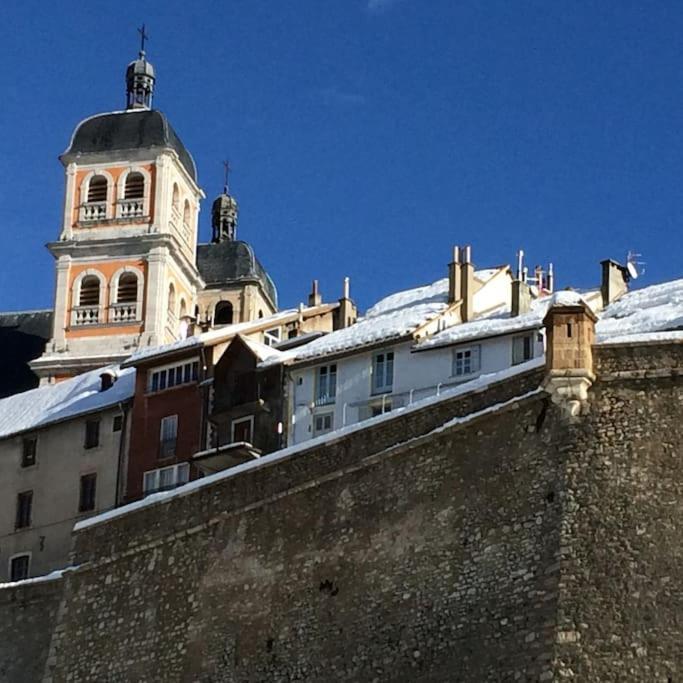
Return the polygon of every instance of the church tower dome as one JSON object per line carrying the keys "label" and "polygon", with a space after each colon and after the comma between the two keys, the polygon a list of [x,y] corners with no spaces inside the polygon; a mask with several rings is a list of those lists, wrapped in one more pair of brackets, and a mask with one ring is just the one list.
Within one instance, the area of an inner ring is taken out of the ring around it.
{"label": "church tower dome", "polygon": [[226,241],[231,241],[236,239],[236,230],[238,214],[238,204],[235,198],[229,194],[226,187],[224,192],[215,199],[212,206],[212,227],[213,231],[212,240],[213,243],[218,243]]}

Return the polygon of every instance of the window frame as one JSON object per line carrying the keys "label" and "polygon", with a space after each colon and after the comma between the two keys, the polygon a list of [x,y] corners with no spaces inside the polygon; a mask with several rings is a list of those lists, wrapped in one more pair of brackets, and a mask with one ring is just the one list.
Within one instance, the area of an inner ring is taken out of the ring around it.
{"label": "window frame", "polygon": [[[328,433],[334,431],[334,411],[322,411],[324,412],[314,413],[313,416],[313,436],[320,436]],[[330,425],[329,428],[324,428],[318,429],[316,421],[320,419],[325,420],[329,418]]]}
{"label": "window frame", "polygon": [[281,327],[274,327],[263,331],[263,343],[268,346],[274,346],[282,341],[282,331]]}
{"label": "window frame", "polygon": [[[15,582],[24,580],[30,578],[30,573],[32,558],[32,553],[29,551],[24,551],[11,555],[8,559],[8,578],[10,582]],[[26,571],[26,576],[19,578],[13,577],[13,565],[16,560],[26,557],[27,558]]]}
{"label": "window frame", "polygon": [[[146,394],[157,393],[187,385],[193,384],[199,382],[199,359],[172,363],[156,367],[148,371]],[[178,383],[177,376],[177,372],[179,368],[181,369],[182,381]],[[169,373],[174,372],[173,381],[169,387]],[[163,387],[160,386],[162,382],[162,373],[163,375]]]}
{"label": "window frame", "polygon": [[123,428],[123,414],[118,414],[113,416],[112,423],[112,433],[122,432]]}
{"label": "window frame", "polygon": [[[386,349],[376,352],[372,355],[371,376],[371,395],[391,393],[393,391],[394,379],[395,353],[393,349]],[[377,381],[381,374],[382,384]],[[390,374],[387,368],[391,368]],[[381,372],[379,368],[381,362]],[[385,381],[389,379],[388,383]]]}
{"label": "window frame", "polygon": [[[98,418],[86,418],[84,425],[85,425],[84,444],[84,449],[89,450],[100,446],[100,436],[101,418],[97,417]],[[95,432],[94,442],[92,442],[90,429],[91,425],[96,425]]]}
{"label": "window frame", "polygon": [[[23,469],[33,467],[37,464],[37,453],[38,437],[35,436],[22,437],[22,447],[21,468]],[[27,444],[32,442],[32,453],[30,458],[27,457]]]}
{"label": "window frame", "polygon": [[[466,346],[458,346],[452,349],[451,368],[451,376],[459,378],[466,377],[470,377],[481,371],[481,344],[473,344]],[[459,371],[458,364],[460,360],[462,361],[462,372]],[[469,358],[465,358],[465,354],[469,354]],[[458,355],[462,355],[461,359],[458,358]]]}
{"label": "window frame", "polygon": [[[159,425],[159,450],[158,459],[161,460],[176,457],[177,452],[178,440],[179,417],[178,414],[172,414],[161,417]],[[164,438],[165,428],[164,429],[165,424],[173,424],[174,426],[173,430],[174,434],[172,438]],[[172,442],[173,445],[170,453],[166,452],[166,448],[165,444],[169,444]]]}
{"label": "window frame", "polygon": [[[79,484],[79,497],[78,512],[81,513],[94,512],[97,508],[97,472],[89,472],[80,475]],[[88,491],[88,499],[84,495],[84,480],[93,481],[92,491]],[[90,503],[91,507],[85,507],[85,503]]]}
{"label": "window frame", "polygon": [[[513,336],[511,344],[511,364],[515,366],[533,359],[535,356],[535,341],[536,333],[533,331],[530,332]],[[517,345],[521,343],[521,357],[518,357],[516,353]],[[527,350],[525,342],[528,342],[528,348]]]}
{"label": "window frame", "polygon": [[249,431],[250,439],[247,443],[253,443],[254,435],[254,415],[249,415],[233,419],[231,422],[231,443],[236,443],[235,438],[235,427],[238,425],[249,422],[250,424]]}
{"label": "window frame", "polygon": [[[143,474],[143,497],[164,490],[171,490],[187,483],[190,481],[190,465],[189,460],[175,464],[146,471]],[[161,488],[161,471],[173,471],[173,485]],[[151,475],[156,484],[153,488],[146,488],[145,483]],[[186,478],[181,482],[178,474],[182,471],[186,472]]]}
{"label": "window frame", "polygon": [[[315,371],[315,393],[314,404],[317,406],[331,405],[336,403],[338,363],[330,363],[330,364],[318,366]],[[326,393],[321,393],[324,385]]]}
{"label": "window frame", "polygon": [[[15,530],[20,530],[32,528],[33,496],[33,489],[22,491],[17,493],[16,501],[15,520]],[[21,501],[28,499],[28,513],[25,515],[19,515],[22,508]]]}

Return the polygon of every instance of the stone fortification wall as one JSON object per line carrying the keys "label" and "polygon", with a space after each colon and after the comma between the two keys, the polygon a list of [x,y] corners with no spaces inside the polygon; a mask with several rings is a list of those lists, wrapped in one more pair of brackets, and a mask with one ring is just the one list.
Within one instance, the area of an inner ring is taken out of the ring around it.
{"label": "stone fortification wall", "polygon": [[51,643],[44,681],[396,681],[675,681],[683,665],[679,633],[683,599],[683,392],[680,343],[643,346],[601,346],[594,349],[598,376],[581,417],[571,419],[541,392],[439,430],[449,419],[526,394],[541,382],[537,372],[355,432],[268,466],[242,472],[198,490],[85,529],[75,534],[75,559],[82,567],[66,574],[63,606]]}
{"label": "stone fortification wall", "polygon": [[54,681],[69,680],[203,681],[338,680],[448,680],[452,673],[478,680],[528,671],[540,676],[550,666],[559,532],[556,468],[537,430],[547,411],[545,396],[538,394],[498,413],[392,449],[392,445],[433,429],[459,413],[464,415],[537,388],[542,375],[535,371],[456,401],[447,401],[297,455],[274,466],[250,470],[195,492],[76,533],[76,562],[84,567],[68,575],[68,610],[52,646],[58,665],[49,671]]}
{"label": "stone fortification wall", "polygon": [[591,681],[653,681],[668,683],[678,680],[683,669],[683,650],[680,639],[683,602],[683,374],[683,344],[598,347],[598,363],[603,375],[590,391],[590,414],[571,427],[570,448],[563,454],[566,492],[561,531],[561,588],[559,600],[556,671],[560,680]]}
{"label": "stone fortification wall", "polygon": [[51,636],[56,623],[56,618],[62,592],[62,579],[0,587],[0,683],[32,683],[42,679]]}

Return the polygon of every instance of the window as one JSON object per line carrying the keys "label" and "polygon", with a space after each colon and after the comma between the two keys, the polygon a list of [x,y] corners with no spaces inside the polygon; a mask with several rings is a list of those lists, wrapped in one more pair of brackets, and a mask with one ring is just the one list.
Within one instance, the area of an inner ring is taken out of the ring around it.
{"label": "window", "polygon": [[185,300],[181,297],[179,308],[179,318],[184,318],[187,314],[187,306]]}
{"label": "window", "polygon": [[233,323],[233,307],[231,303],[227,301],[219,301],[216,305],[214,312],[214,325],[231,324]]}
{"label": "window", "polygon": [[12,582],[24,580],[29,577],[30,555],[28,554],[14,555],[10,560],[10,581]]}
{"label": "window", "polygon": [[190,204],[187,198],[184,203],[183,216],[183,222],[186,227],[189,227],[190,223],[191,213]]}
{"label": "window", "polygon": [[121,415],[117,415],[113,417],[112,427],[112,431],[114,432],[118,432],[122,430],[123,420],[123,416]]}
{"label": "window", "polygon": [[372,383],[373,393],[378,393],[387,392],[392,391],[393,381],[394,352],[382,352],[375,355],[373,359],[373,376]]}
{"label": "window", "polygon": [[392,410],[392,402],[387,400],[381,403],[376,403],[371,405],[370,408],[371,417],[375,417],[389,412]]}
{"label": "window", "polygon": [[160,426],[160,445],[159,458],[165,458],[174,456],[176,452],[178,415],[171,415],[162,418]]}
{"label": "window", "polygon": [[314,435],[320,435],[332,431],[333,427],[333,413],[326,413],[324,414],[318,414],[314,416]]}
{"label": "window", "polygon": [[512,364],[514,365],[524,362],[533,358],[533,343],[534,335],[532,334],[522,336],[514,337],[512,341]]}
{"label": "window", "polygon": [[84,447],[88,449],[96,447],[99,445],[99,431],[100,423],[99,419],[88,419],[85,424],[85,440]]}
{"label": "window", "polygon": [[336,384],[337,370],[336,363],[328,366],[322,366],[317,368],[316,377],[316,405],[324,405],[334,403],[336,394]]}
{"label": "window", "polygon": [[145,472],[143,479],[143,491],[145,495],[159,491],[168,490],[189,482],[189,463],[186,462],[171,466],[157,469]]}
{"label": "window", "polygon": [[101,175],[95,175],[90,180],[88,187],[87,202],[90,203],[97,203],[106,202],[107,198],[108,182],[106,177]]}
{"label": "window", "polygon": [[243,442],[252,443],[253,421],[253,416],[248,416],[232,421],[232,443]]}
{"label": "window", "polygon": [[149,392],[155,392],[160,391],[177,386],[197,381],[199,365],[198,361],[193,361],[156,370],[151,373],[148,389]]}
{"label": "window", "polygon": [[175,309],[176,301],[175,288],[172,282],[169,286],[168,299],[168,310],[169,316],[175,316]]}
{"label": "window", "polygon": [[145,183],[144,176],[138,172],[131,172],[126,176],[124,192],[124,199],[140,199],[144,197]]}
{"label": "window", "polygon": [[480,359],[481,355],[480,346],[476,345],[468,348],[463,348],[455,349],[453,353],[453,361],[452,374],[455,376],[466,376],[480,371]]}
{"label": "window", "polygon": [[100,281],[98,277],[94,275],[87,275],[82,280],[80,285],[79,306],[95,306],[99,305],[100,299]]}
{"label": "window", "polygon": [[94,473],[81,476],[80,483],[79,512],[85,512],[95,510],[96,490],[96,481],[97,475]]}
{"label": "window", "polygon": [[174,182],[172,193],[172,208],[177,211],[179,211],[179,190],[178,185]]}
{"label": "window", "polygon": [[35,465],[36,461],[37,447],[37,437],[28,437],[23,439],[23,445],[21,467],[29,467]]}
{"label": "window", "polygon": [[16,529],[25,528],[31,526],[32,501],[33,495],[33,491],[26,491],[18,494],[17,499],[16,518],[15,525]]}
{"label": "window", "polygon": [[278,328],[274,328],[264,331],[264,343],[269,346],[272,346],[280,341],[281,337],[281,331],[279,327]]}
{"label": "window", "polygon": [[138,279],[136,273],[126,272],[119,277],[117,289],[117,295],[116,299],[117,303],[134,303],[137,301],[138,285]]}

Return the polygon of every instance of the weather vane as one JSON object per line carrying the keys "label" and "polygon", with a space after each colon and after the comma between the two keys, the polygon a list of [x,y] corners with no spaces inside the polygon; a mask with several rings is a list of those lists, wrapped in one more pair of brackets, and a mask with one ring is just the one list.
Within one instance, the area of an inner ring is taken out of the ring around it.
{"label": "weather vane", "polygon": [[145,28],[145,24],[143,23],[142,27],[137,29],[138,33],[140,33],[141,39],[141,46],[140,51],[144,56],[145,50],[145,42],[149,39],[149,35],[146,33]]}

